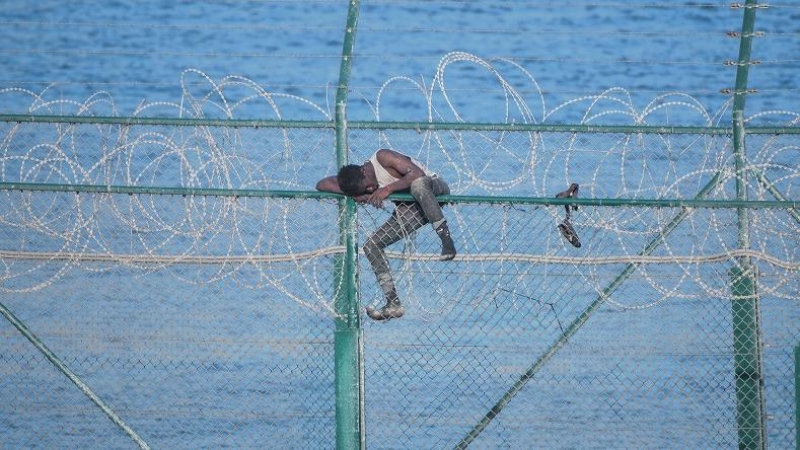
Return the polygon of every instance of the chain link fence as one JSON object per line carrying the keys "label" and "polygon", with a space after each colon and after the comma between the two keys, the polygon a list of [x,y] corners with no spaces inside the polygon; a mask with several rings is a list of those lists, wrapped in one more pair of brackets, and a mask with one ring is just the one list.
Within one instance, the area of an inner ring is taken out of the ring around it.
{"label": "chain link fence", "polygon": [[[796,147],[793,134],[749,134],[746,178],[749,202],[737,202],[730,133],[725,130],[612,132],[482,129],[381,129],[353,122],[349,136],[351,162],[363,161],[378,148],[391,147],[412,155],[449,181],[452,192],[444,211],[459,252],[454,261],[438,262],[439,241],[427,226],[387,249],[406,316],[383,323],[361,319],[364,445],[375,448],[735,448],[747,423],[773,448],[791,448],[795,438],[794,349],[800,340],[798,237]],[[0,446],[14,448],[331,448],[336,439],[335,302],[343,287],[334,274],[341,257],[338,198],[313,191],[315,181],[336,171],[332,128],[311,124],[218,126],[193,123],[138,124],[76,118],[75,123],[43,120],[0,123],[0,203],[1,321]],[[573,182],[581,187],[570,220],[583,245],[574,248],[557,230],[566,216],[565,203],[553,197]],[[381,291],[365,258],[358,257],[358,293],[362,307],[382,303]],[[358,245],[392,213],[391,204],[382,209],[358,208]],[[756,376],[762,418],[741,422],[747,377]],[[742,213],[748,218],[748,248],[740,247]],[[757,341],[755,359],[741,359],[743,345]]]}

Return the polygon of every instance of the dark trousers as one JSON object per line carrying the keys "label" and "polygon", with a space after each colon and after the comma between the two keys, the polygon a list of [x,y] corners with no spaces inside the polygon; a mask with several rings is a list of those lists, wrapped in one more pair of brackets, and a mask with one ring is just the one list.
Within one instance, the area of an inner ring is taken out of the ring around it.
{"label": "dark trousers", "polygon": [[446,195],[450,193],[449,187],[445,181],[437,176],[431,177],[424,176],[414,181],[409,189],[416,202],[397,202],[392,216],[371,235],[363,246],[364,252],[387,299],[396,298],[396,292],[388,261],[385,254],[384,249],[390,245],[406,237],[426,224],[431,223],[436,227],[445,221],[440,202],[435,197],[439,195]]}

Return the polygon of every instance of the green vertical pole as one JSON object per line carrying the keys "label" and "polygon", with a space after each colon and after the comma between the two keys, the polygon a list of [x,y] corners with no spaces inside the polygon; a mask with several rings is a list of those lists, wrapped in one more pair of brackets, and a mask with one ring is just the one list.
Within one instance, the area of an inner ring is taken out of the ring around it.
{"label": "green vertical pole", "polygon": [[[766,445],[765,431],[765,416],[759,314],[759,302],[753,264],[748,256],[737,258],[737,267],[731,271],[732,293],[732,310],[735,375],[737,406],[738,441],[740,449],[764,449]],[[736,176],[736,200],[747,201],[747,191],[746,149],[745,142],[744,109],[747,92],[747,80],[749,71],[756,10],[758,6],[756,0],[747,0],[744,6],[744,11],[736,78],[732,116],[733,128],[733,146]],[[738,220],[738,246],[741,250],[750,248],[749,211],[745,208],[739,208],[737,212]]]}
{"label": "green vertical pole", "polygon": [[796,404],[795,408],[796,426],[796,445],[795,443],[796,450],[800,450],[800,344],[795,349],[795,396]]}
{"label": "green vertical pole", "polygon": [[[340,242],[345,248],[345,254],[337,259],[335,267],[336,292],[335,307],[336,315],[334,344],[335,348],[336,448],[340,450],[354,450],[364,447],[363,418],[363,397],[361,345],[361,333],[357,284],[357,227],[356,206],[352,198],[344,198],[339,201]],[[335,109],[335,123],[337,162],[339,168],[347,163],[348,148],[347,139],[346,107],[360,1],[350,1],[345,31]]]}
{"label": "green vertical pole", "polygon": [[737,267],[732,270],[732,310],[734,333],[734,354],[739,449],[765,449],[765,431],[760,336],[756,284],[750,269]]}

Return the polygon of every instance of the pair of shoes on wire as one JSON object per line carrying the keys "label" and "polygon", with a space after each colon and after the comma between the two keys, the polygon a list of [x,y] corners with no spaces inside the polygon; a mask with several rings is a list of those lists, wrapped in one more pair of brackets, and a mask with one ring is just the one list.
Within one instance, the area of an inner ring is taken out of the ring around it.
{"label": "pair of shoes on wire", "polygon": [[[581,243],[579,238],[570,221],[571,215],[571,211],[577,211],[577,205],[565,205],[566,216],[563,222],[558,225],[558,229],[562,236],[572,245],[577,248],[581,247]],[[557,194],[556,193],[556,198],[577,198],[579,186],[577,183],[571,183],[568,189]]]}

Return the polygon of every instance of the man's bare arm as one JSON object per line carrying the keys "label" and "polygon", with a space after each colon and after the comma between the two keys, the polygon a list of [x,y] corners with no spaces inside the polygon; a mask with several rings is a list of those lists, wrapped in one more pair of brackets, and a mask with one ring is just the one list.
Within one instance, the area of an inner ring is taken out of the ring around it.
{"label": "man's bare arm", "polygon": [[[316,187],[318,191],[334,193],[341,194],[345,195],[340,188],[338,183],[337,176],[328,176],[317,182]],[[368,195],[360,195],[353,198],[360,203],[366,203],[368,200]]]}
{"label": "man's bare arm", "polygon": [[315,188],[319,191],[343,194],[343,193],[339,186],[336,176],[328,176],[318,181]]}

